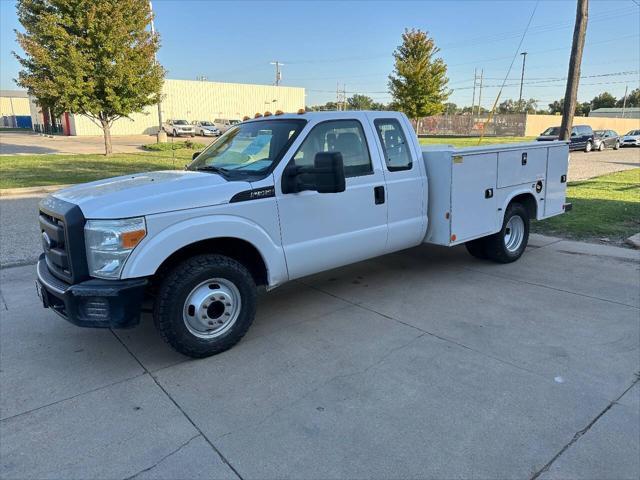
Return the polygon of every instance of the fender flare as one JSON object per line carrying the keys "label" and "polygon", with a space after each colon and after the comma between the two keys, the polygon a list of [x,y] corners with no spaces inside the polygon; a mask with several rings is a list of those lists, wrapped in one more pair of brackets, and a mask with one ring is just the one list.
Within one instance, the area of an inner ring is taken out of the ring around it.
{"label": "fender flare", "polygon": [[539,200],[531,190],[531,186],[527,185],[528,186],[522,186],[510,192],[505,201],[501,207],[499,211],[499,215],[498,222],[501,227],[504,219],[504,215],[508,206],[513,200],[517,196],[525,194],[532,198],[536,205],[536,214],[535,218],[539,219],[541,207]]}
{"label": "fender flare", "polygon": [[267,269],[267,280],[270,287],[278,285],[288,280],[288,273],[282,247],[274,242],[267,232],[255,223],[244,218],[227,215],[208,215],[184,220],[157,231],[151,227],[146,238],[135,248],[125,263],[121,278],[131,278],[151,276],[155,274],[162,263],[173,254],[181,249],[197,242],[219,238],[237,238],[245,241],[254,246],[261,256]]}

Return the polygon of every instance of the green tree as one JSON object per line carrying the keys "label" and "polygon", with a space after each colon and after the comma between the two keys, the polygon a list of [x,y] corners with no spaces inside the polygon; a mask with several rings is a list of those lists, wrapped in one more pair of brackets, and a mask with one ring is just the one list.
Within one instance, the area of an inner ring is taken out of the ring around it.
{"label": "green tree", "polygon": [[[640,107],[640,87],[632,91],[627,95],[626,102],[626,107]],[[624,97],[623,97],[617,101],[616,106],[619,107],[625,106]]]}
{"label": "green tree", "polygon": [[165,71],[154,58],[160,42],[147,28],[152,17],[147,0],[19,0],[17,4],[18,18],[25,32],[16,32],[18,42],[26,54],[23,58],[14,52],[22,67],[16,82],[35,97],[40,105],[51,109],[56,116],[64,112],[85,115],[103,129],[106,155],[112,152],[110,129],[114,122],[159,101]]}
{"label": "green tree", "polygon": [[417,120],[421,117],[442,113],[445,108],[444,103],[451,93],[447,88],[448,79],[446,75],[447,67],[443,60],[434,56],[440,51],[427,33],[418,29],[406,29],[402,36],[402,43],[393,53],[395,61],[394,71],[389,77],[389,90],[394,100],[394,104],[409,117]]}
{"label": "green tree", "polygon": [[[591,109],[591,102],[584,102],[582,103],[577,103],[575,108],[574,115],[579,116],[588,116]],[[564,107],[564,99],[559,99],[550,104],[549,105],[549,113],[554,114],[562,114]]]}
{"label": "green tree", "polygon": [[601,108],[610,108],[615,107],[616,103],[616,98],[608,92],[604,92],[599,95],[593,98],[592,102],[591,102],[593,110]]}
{"label": "green tree", "polygon": [[448,115],[453,115],[459,113],[460,111],[458,107],[455,103],[451,102],[448,102],[444,104],[444,113]]}
{"label": "green tree", "polygon": [[370,97],[365,95],[355,94],[347,99],[348,109],[351,110],[372,110],[372,105],[374,104],[374,100]]}
{"label": "green tree", "polygon": [[521,113],[528,113],[532,114],[536,112],[537,106],[537,100],[532,99],[526,100],[519,100],[507,99],[502,102],[498,107],[498,113],[506,114]]}

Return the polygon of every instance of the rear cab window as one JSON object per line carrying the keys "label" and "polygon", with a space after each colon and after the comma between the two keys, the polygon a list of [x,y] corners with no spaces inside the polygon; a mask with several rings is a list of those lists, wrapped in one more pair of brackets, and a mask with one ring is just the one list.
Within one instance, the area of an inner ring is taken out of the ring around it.
{"label": "rear cab window", "polygon": [[386,167],[390,171],[410,170],[414,166],[405,134],[398,120],[390,118],[388,119],[377,119],[373,121],[383,149]]}

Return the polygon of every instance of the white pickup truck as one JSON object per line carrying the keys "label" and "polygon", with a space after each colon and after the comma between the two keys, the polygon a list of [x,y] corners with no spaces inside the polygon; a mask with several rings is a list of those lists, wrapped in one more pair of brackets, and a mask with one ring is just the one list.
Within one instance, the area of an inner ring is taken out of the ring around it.
{"label": "white pickup truck", "polygon": [[408,119],[402,113],[351,111],[287,114],[257,118],[235,125],[194,159],[185,171],[162,171],[123,176],[75,186],[58,191],[41,201],[39,218],[44,249],[37,266],[38,288],[44,305],[78,326],[126,328],[139,324],[143,301],[152,301],[155,324],[164,339],[176,350],[192,357],[204,357],[224,351],[240,341],[255,316],[257,287],[271,289],[297,278],[425,243],[452,246],[464,244],[473,256],[502,263],[518,260],[527,246],[530,221],[564,213],[571,205],[565,203],[569,143],[556,141],[456,149],[449,146],[422,149]]}

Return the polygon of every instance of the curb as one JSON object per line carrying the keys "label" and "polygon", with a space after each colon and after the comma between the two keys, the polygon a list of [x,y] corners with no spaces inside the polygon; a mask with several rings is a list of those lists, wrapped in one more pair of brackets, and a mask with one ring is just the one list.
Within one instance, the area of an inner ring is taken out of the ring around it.
{"label": "curb", "polygon": [[626,243],[636,249],[640,249],[640,233],[638,233],[626,239]]}
{"label": "curb", "polygon": [[40,194],[46,194],[51,193],[64,188],[71,186],[69,183],[64,185],[56,185],[44,186],[32,187],[16,188],[0,189],[0,197],[13,197],[28,196]]}

